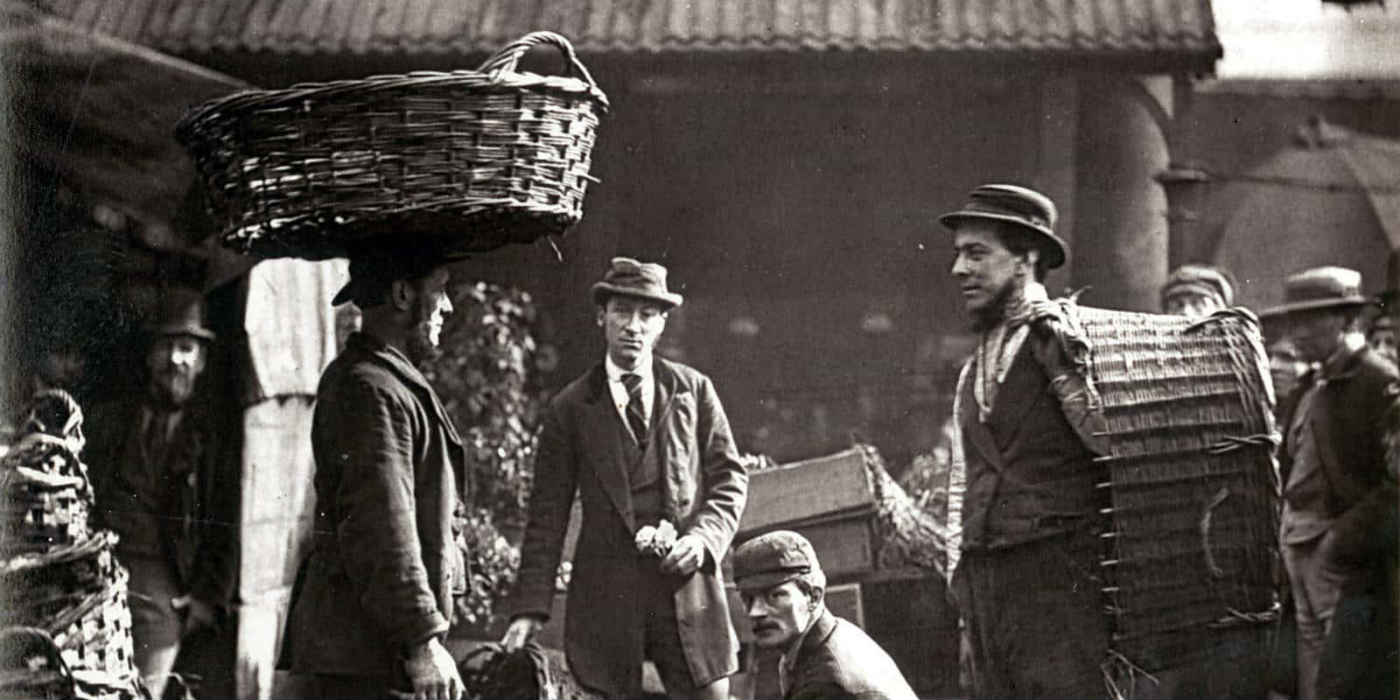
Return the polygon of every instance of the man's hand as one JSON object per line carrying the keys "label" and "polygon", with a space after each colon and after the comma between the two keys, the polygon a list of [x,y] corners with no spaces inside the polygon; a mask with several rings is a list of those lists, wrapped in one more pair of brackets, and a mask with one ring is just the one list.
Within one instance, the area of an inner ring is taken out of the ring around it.
{"label": "man's hand", "polygon": [[414,700],[461,700],[465,690],[455,662],[449,653],[435,636],[426,642],[413,646],[405,662],[405,670],[412,687]]}
{"label": "man's hand", "polygon": [[523,647],[532,640],[544,623],[544,619],[531,615],[522,615],[512,620],[502,640],[502,645],[507,652],[513,652]]}
{"label": "man's hand", "polygon": [[211,628],[217,623],[217,611],[214,606],[196,597],[187,594],[170,599],[172,608],[183,613],[182,632],[182,637],[204,628]]}
{"label": "man's hand", "polygon": [[676,539],[670,551],[660,564],[661,572],[684,576],[688,576],[695,572],[704,563],[706,551],[704,541],[700,536],[693,534],[688,534]]}

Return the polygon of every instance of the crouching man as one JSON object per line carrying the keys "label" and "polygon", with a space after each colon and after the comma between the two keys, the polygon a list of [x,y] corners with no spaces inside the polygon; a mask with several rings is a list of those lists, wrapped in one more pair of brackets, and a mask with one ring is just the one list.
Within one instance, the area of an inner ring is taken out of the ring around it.
{"label": "crouching man", "polygon": [[733,553],[734,577],[745,604],[756,642],[760,647],[784,650],[778,667],[779,683],[784,699],[810,699],[913,700],[915,694],[890,656],[857,626],[830,613],[824,603],[826,579],[811,544],[800,534],[789,531],[774,531],[744,543]]}

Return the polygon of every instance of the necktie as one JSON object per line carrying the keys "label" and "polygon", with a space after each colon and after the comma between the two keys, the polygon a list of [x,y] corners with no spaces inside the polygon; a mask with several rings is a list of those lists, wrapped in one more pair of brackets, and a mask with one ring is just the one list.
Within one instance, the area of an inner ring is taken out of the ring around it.
{"label": "necktie", "polygon": [[627,405],[626,412],[627,421],[639,445],[645,445],[647,434],[647,422],[645,417],[643,399],[641,391],[642,378],[639,374],[631,373],[626,373],[622,375],[623,383],[627,390],[629,400]]}

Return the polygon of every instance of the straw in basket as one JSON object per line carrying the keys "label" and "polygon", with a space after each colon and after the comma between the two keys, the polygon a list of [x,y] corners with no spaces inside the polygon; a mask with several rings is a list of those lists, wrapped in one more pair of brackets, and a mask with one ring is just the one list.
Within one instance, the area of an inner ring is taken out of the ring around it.
{"label": "straw in basket", "polygon": [[[222,229],[224,245],[256,256],[319,259],[342,256],[358,241],[392,235],[395,244],[444,246],[452,253],[478,252],[563,233],[581,218],[599,115],[607,109],[608,101],[565,38],[552,32],[533,32],[503,48],[474,71],[422,72],[237,93],[194,109],[178,124],[176,135],[193,157],[205,183],[209,210]],[[570,76],[543,76],[515,70],[521,56],[540,43],[556,47],[567,60]]]}

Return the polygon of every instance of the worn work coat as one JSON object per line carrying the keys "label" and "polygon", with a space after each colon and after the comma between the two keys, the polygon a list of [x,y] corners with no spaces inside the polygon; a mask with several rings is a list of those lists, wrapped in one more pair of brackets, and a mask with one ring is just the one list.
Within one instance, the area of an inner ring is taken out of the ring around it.
{"label": "worn work coat", "polygon": [[[143,402],[138,400],[96,405],[84,423],[89,439],[83,457],[94,483],[96,525],[112,529],[121,538],[116,554],[161,559],[169,562],[184,592],[221,609],[229,604],[236,582],[238,563],[238,464],[222,452],[218,434],[206,413],[194,407],[186,409],[170,438],[161,464],[149,464],[142,446]],[[153,494],[158,502],[148,501]]]}
{"label": "worn work coat", "polygon": [[[601,363],[563,389],[548,405],[541,436],[519,579],[508,608],[513,615],[549,616],[561,549],[575,493],[581,498],[583,513],[570,584],[565,626],[566,651],[572,671],[585,686],[615,695],[640,685],[643,621],[636,618],[636,549],[633,535],[642,524],[634,521],[624,441],[629,439],[609,392],[604,368]],[[702,685],[737,671],[737,640],[731,625],[719,564],[730,546],[747,496],[747,472],[735,448],[727,418],[711,381],[697,370],[657,357],[653,366],[657,390],[647,449],[642,458],[658,461],[664,511],[680,535],[699,534],[708,552],[702,567],[677,590],[674,600],[682,644],[693,680]]]}
{"label": "worn work coat", "polygon": [[348,338],[344,352],[329,365],[320,380],[312,430],[316,498],[315,539],[288,625],[294,672],[395,678],[401,671],[401,659],[409,646],[446,632],[452,620],[455,598],[467,592],[467,572],[461,540],[465,454],[452,422],[429,383],[402,354],[369,335],[357,332]]}
{"label": "worn work coat", "polygon": [[803,637],[787,676],[785,700],[914,700],[916,695],[895,663],[884,650],[861,629],[823,609],[822,615],[814,622]]}

